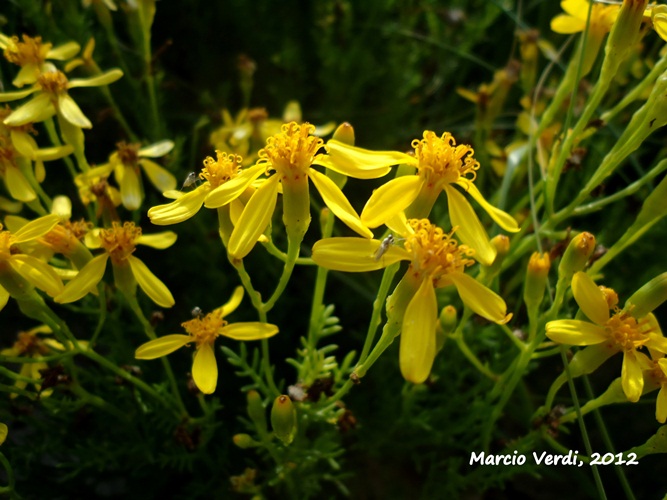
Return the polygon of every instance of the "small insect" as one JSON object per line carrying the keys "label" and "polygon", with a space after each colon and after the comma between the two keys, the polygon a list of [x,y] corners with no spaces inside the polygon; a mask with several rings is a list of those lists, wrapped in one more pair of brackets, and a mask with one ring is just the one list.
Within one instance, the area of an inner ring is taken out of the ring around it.
{"label": "small insect", "polygon": [[186,188],[192,186],[194,183],[195,187],[200,180],[196,172],[194,172],[194,171],[189,173],[184,181],[182,186],[181,191]]}
{"label": "small insect", "polygon": [[375,261],[379,261],[382,257],[388,250],[390,246],[394,244],[396,241],[393,235],[389,234],[381,243],[377,250],[375,252],[373,256]]}
{"label": "small insect", "polygon": [[191,310],[191,314],[193,318],[199,319],[203,316],[203,312],[201,308],[197,306],[196,306]]}

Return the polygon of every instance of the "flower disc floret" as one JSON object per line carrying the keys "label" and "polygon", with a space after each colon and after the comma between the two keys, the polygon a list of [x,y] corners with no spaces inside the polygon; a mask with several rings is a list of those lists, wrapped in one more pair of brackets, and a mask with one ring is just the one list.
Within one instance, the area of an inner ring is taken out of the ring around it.
{"label": "flower disc floret", "polygon": [[313,135],[315,131],[315,126],[307,123],[299,126],[295,121],[287,124],[282,125],[280,133],[268,138],[265,147],[259,151],[259,159],[258,164],[270,164],[282,177],[295,178],[308,174],[317,152],[324,144],[322,139]]}
{"label": "flower disc floret", "polygon": [[56,71],[54,72],[46,72],[39,75],[37,82],[41,90],[56,97],[59,94],[65,93],[69,87],[69,82],[65,74],[60,71]]}
{"label": "flower disc floret", "polygon": [[227,325],[227,321],[223,319],[223,309],[217,309],[201,318],[195,318],[180,324],[191,337],[192,337],[198,348],[203,344],[213,345],[214,341],[221,333],[223,327]]}
{"label": "flower disc floret", "polygon": [[237,176],[241,170],[243,158],[240,155],[230,154],[217,150],[216,151],[217,160],[209,156],[203,161],[204,166],[199,174],[199,178],[209,182],[212,190]]}
{"label": "flower disc floret", "polygon": [[474,150],[468,145],[457,145],[453,136],[448,131],[439,137],[432,131],[424,131],[422,140],[414,139],[411,144],[415,151],[415,155],[418,160],[417,168],[420,176],[424,178],[427,182],[438,187],[446,183],[454,183],[462,177],[472,182],[476,179],[476,171],[480,168],[480,164],[473,158]]}
{"label": "flower disc floret", "polygon": [[34,38],[24,34],[22,43],[17,36],[12,36],[3,53],[6,60],[14,64],[21,66],[25,66],[29,64],[33,64],[39,66],[43,64],[47,58],[47,55],[52,47],[52,43],[42,43],[42,38],[38,36]]}
{"label": "flower disc floret", "polygon": [[111,228],[100,230],[99,236],[101,245],[111,257],[113,263],[118,264],[128,259],[136,249],[136,241],[142,234],[142,229],[131,222],[125,222],[122,226],[117,222],[113,222]]}
{"label": "flower disc floret", "polygon": [[619,351],[632,351],[644,345],[649,339],[648,334],[653,331],[647,317],[638,320],[625,311],[618,309],[609,319],[603,327],[608,336],[616,345]]}
{"label": "flower disc floret", "polygon": [[124,141],[121,141],[116,144],[117,149],[118,159],[126,166],[131,166],[138,167],[139,155],[138,153],[141,145],[137,143],[133,143],[129,144]]}

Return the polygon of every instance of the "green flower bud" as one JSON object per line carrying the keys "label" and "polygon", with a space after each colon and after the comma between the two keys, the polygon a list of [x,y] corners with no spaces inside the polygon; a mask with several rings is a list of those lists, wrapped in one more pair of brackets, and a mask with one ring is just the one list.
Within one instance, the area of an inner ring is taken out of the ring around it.
{"label": "green flower bud", "polygon": [[242,449],[252,448],[255,447],[260,446],[260,443],[256,441],[249,435],[244,433],[240,433],[233,436],[233,441],[235,445]]}
{"label": "green flower bud", "polygon": [[267,422],[264,408],[261,397],[257,391],[252,390],[247,393],[247,411],[250,418],[255,425],[260,434],[267,434]]}
{"label": "green flower bud", "polygon": [[292,403],[291,399],[285,395],[281,395],[275,399],[271,412],[271,422],[274,434],[286,445],[289,445],[293,440],[297,430],[297,418],[296,409]]}
{"label": "green flower bud", "polygon": [[541,254],[535,251],[530,258],[527,268],[524,291],[524,301],[529,310],[538,307],[542,302],[549,272],[551,264],[549,254],[547,253]]}
{"label": "green flower bud", "polygon": [[496,250],[496,256],[491,265],[487,267],[485,271],[487,277],[493,277],[498,274],[505,257],[508,253],[510,248],[510,242],[508,237],[504,235],[495,235],[490,241],[493,246]]}
{"label": "green flower bud", "polygon": [[573,238],[563,255],[558,269],[559,279],[566,279],[570,280],[575,273],[583,270],[587,262],[594,250],[596,245],[595,236],[587,232],[582,232]]}
{"label": "green flower bud", "polygon": [[443,333],[447,335],[451,333],[455,330],[457,323],[457,312],[456,308],[450,305],[444,307],[441,311],[439,318],[440,324],[442,328]]}
{"label": "green flower bud", "polygon": [[605,49],[605,58],[601,72],[601,78],[612,77],[620,65],[630,54],[634,49],[639,40],[641,32],[640,28],[648,0],[624,0],[615,22],[609,35]]}
{"label": "green flower bud", "polygon": [[625,307],[632,316],[638,319],[642,318],[654,310],[664,302],[667,298],[667,273],[663,273],[648,282],[633,294],[627,301]]}

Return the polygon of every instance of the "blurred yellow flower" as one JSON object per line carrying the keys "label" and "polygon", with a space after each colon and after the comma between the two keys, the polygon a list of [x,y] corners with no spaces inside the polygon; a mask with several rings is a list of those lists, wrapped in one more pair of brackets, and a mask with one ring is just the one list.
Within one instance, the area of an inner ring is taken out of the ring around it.
{"label": "blurred yellow flower", "polygon": [[[583,31],[586,27],[590,3],[586,0],[562,0],[561,7],[567,14],[560,14],[553,18],[551,22],[551,29],[556,32],[562,34],[570,34]],[[603,36],[609,32],[618,15],[621,3],[611,5],[602,3],[594,2],[592,7],[589,28],[590,32],[599,37]]]}
{"label": "blurred yellow flower", "polygon": [[569,345],[588,346],[586,350],[590,350],[587,359],[598,366],[617,352],[623,352],[622,373],[621,377],[623,389],[629,401],[636,402],[642,394],[644,380],[642,374],[642,363],[640,358],[644,355],[637,350],[644,347],[667,353],[667,338],[663,337],[657,322],[652,314],[639,318],[632,317],[632,308],[620,309],[614,307],[614,314],[610,315],[610,308],[607,299],[611,294],[600,289],[587,274],[577,271],[572,280],[572,289],[576,302],[589,321],[577,320],[559,320],[547,322],[546,335],[556,342]]}
{"label": "blurred yellow flower", "polygon": [[71,58],[79,52],[81,46],[73,41],[54,48],[51,43],[42,43],[41,37],[31,37],[24,34],[21,42],[17,36],[9,37],[0,33],[0,48],[4,50],[4,57],[10,62],[20,66],[21,70],[12,83],[17,87],[21,87],[26,84],[36,83],[38,75],[44,72],[51,72],[56,70],[54,65],[46,62],[47,59],[63,61]]}
{"label": "blurred yellow flower", "polygon": [[504,324],[512,318],[507,314],[504,299],[465,273],[465,268],[474,264],[475,251],[466,245],[461,245],[452,237],[457,228],[448,233],[426,220],[410,219],[401,232],[405,246],[391,245],[380,256],[378,250],[384,243],[378,240],[341,237],[324,239],[314,243],[312,257],[314,262],[323,267],[334,270],[353,272],[361,272],[379,269],[402,260],[411,262],[408,270],[387,303],[387,311],[401,321],[400,368],[405,379],[415,383],[422,383],[428,377],[436,354],[436,327],[438,312],[435,289],[454,285],[464,303],[477,314],[493,322]]}
{"label": "blurred yellow flower", "polygon": [[133,293],[136,284],[158,305],[162,307],[170,307],[174,305],[173,296],[164,283],[157,278],[140,259],[132,255],[136,249],[136,245],[141,244],[160,249],[169,248],[176,240],[176,234],[170,231],[143,236],[141,228],[130,222],[126,222],[122,225],[114,221],[111,228],[99,230],[97,241],[90,237],[87,242],[93,242],[103,248],[105,252],[89,261],[79,272],[76,277],[69,282],[54,300],[59,303],[68,303],[76,301],[94,290],[103,277],[109,257],[113,266],[116,286],[124,292]]}
{"label": "blurred yellow flower", "polygon": [[194,318],[181,324],[188,334],[171,334],[145,343],[136,350],[135,357],[139,359],[155,359],[169,354],[182,347],[191,343],[195,344],[196,349],[193,360],[192,373],[193,380],[201,392],[205,394],[212,394],[216,389],[218,377],[218,370],[214,350],[214,342],[219,335],[242,341],[258,340],[268,338],[278,333],[278,327],[272,324],[256,322],[242,322],[229,324],[224,318],[238,307],[243,297],[243,288],[238,286],[227,303],[204,316]]}

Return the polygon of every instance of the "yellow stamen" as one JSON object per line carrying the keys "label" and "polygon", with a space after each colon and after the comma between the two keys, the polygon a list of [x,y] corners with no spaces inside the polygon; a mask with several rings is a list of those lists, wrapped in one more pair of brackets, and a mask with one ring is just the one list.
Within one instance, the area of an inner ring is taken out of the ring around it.
{"label": "yellow stamen", "polygon": [[53,95],[64,93],[67,91],[69,83],[67,77],[60,71],[56,71],[54,72],[48,72],[42,73],[38,76],[37,83],[42,90],[47,93]]}
{"label": "yellow stamen", "polygon": [[619,350],[626,351],[631,351],[644,345],[649,339],[648,334],[652,331],[647,318],[638,320],[631,316],[628,312],[617,309],[616,313],[610,317],[604,326],[606,332],[609,337],[616,345]]}
{"label": "yellow stamen", "polygon": [[141,236],[142,232],[141,227],[136,227],[134,223],[130,222],[125,222],[122,226],[117,222],[113,222],[111,229],[104,229],[100,231],[100,235],[101,245],[109,254],[114,264],[118,264],[126,260],[135,250],[135,240]]}
{"label": "yellow stamen", "polygon": [[33,38],[24,34],[22,37],[24,42],[20,42],[18,36],[13,36],[4,51],[4,57],[10,62],[18,65],[22,67],[31,64],[39,65],[43,64],[52,46],[52,43],[42,43],[42,37],[37,37]]}
{"label": "yellow stamen", "polygon": [[74,249],[77,242],[82,239],[92,226],[92,224],[82,220],[73,222],[67,221],[61,224],[55,226],[52,230],[42,237],[43,242],[56,252],[66,255],[70,254]]}
{"label": "yellow stamen", "polygon": [[312,124],[305,123],[299,126],[295,121],[282,125],[280,133],[268,138],[266,147],[259,151],[259,163],[268,163],[284,178],[297,179],[303,175],[307,175],[317,152],[323,145],[323,140],[313,135],[315,128]]}
{"label": "yellow stamen", "polygon": [[465,268],[474,264],[473,260],[466,257],[474,256],[474,250],[466,245],[459,245],[457,241],[451,238],[457,228],[452,229],[449,233],[445,233],[442,229],[432,224],[426,219],[412,219],[407,221],[414,230],[414,234],[407,236],[404,246],[406,250],[412,254],[412,261],[409,269],[419,276],[426,276],[433,280],[435,286],[446,286],[451,284],[446,275],[458,272],[463,272]]}
{"label": "yellow stamen", "polygon": [[419,175],[423,177],[429,185],[440,186],[445,183],[454,183],[462,176],[473,182],[476,177],[476,172],[480,167],[479,163],[473,158],[474,150],[468,145],[456,145],[456,141],[450,133],[446,131],[440,138],[433,131],[424,131],[422,140],[414,139],[411,146],[415,149],[415,154],[418,160],[418,167]]}
{"label": "yellow stamen", "polygon": [[201,318],[197,318],[181,323],[182,327],[187,331],[189,335],[193,337],[193,341],[199,346],[207,343],[212,345],[223,327],[227,324],[222,315],[223,311],[218,309]]}
{"label": "yellow stamen", "polygon": [[212,190],[237,176],[241,168],[242,160],[242,156],[231,154],[216,150],[217,161],[209,156],[203,161],[204,166],[199,175],[201,179],[209,182]]}

